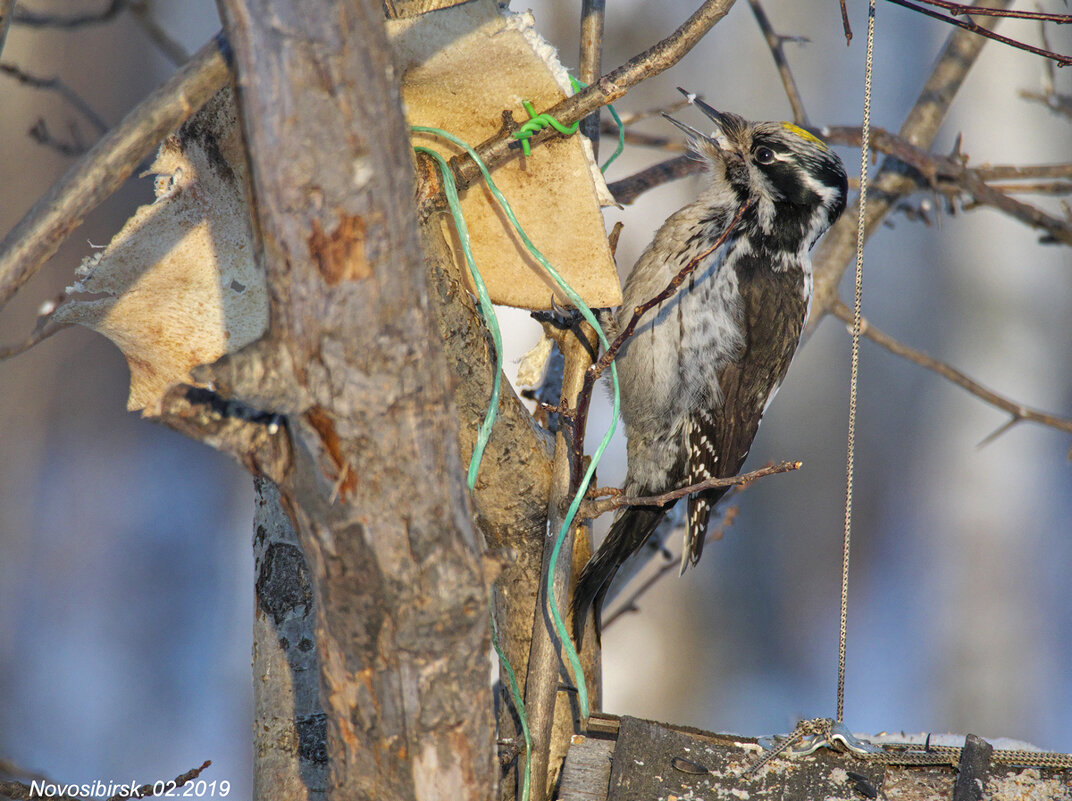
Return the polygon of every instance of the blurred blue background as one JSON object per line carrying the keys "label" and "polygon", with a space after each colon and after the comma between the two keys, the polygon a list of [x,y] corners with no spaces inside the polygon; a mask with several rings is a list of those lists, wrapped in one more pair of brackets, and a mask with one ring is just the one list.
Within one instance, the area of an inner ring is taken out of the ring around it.
{"label": "blurred blue background", "polygon": [[[229,780],[237,797],[249,796],[251,750],[252,494],[249,476],[222,456],[125,412],[127,367],[107,341],[80,329],[65,331],[0,369],[0,757],[65,782],[169,779],[211,758],[205,779]],[[1047,748],[1072,752],[1072,591],[1072,506],[1067,435],[1024,422],[982,449],[975,446],[1006,418],[956,387],[865,342],[862,347],[846,719],[856,731],[952,731],[1021,738]],[[802,472],[763,480],[738,497],[739,519],[684,579],[665,579],[604,636],[605,709],[718,730],[756,734],[790,729],[797,718],[834,712],[849,341],[843,325],[828,318],[803,348],[758,436],[747,467],[782,458],[804,460]],[[1072,249],[1038,246],[1035,232],[986,209],[942,218],[930,228],[897,216],[867,244],[864,311],[874,324],[1020,402],[1072,416]],[[1040,59],[990,43],[953,106],[934,149],[948,153],[959,132],[973,164],[1072,162],[1068,122],[1017,95],[1043,86]],[[174,69],[129,13],[73,33],[15,26],[2,59],[38,76],[59,76],[112,125]],[[679,66],[639,87],[618,105],[626,113],[672,103],[677,84],[702,93],[711,104],[753,118],[786,118],[790,112],[768,52],[745,2],[741,2]],[[852,4],[857,38],[846,48],[835,3],[772,2],[765,4],[777,32],[811,39],[787,50],[809,114],[815,124],[858,124],[862,99],[864,5]],[[0,230],[7,231],[71,162],[25,135],[39,117],[62,139],[77,115],[59,99],[0,76]],[[873,124],[895,131],[913,102],[950,28],[881,3],[875,62]],[[152,199],[150,179],[135,179],[95,212],[0,317],[0,342],[15,341],[31,329],[38,305],[63,289],[81,258],[109,240],[135,207]],[[696,8],[694,3],[629,1],[609,7],[605,66],[615,67],[668,32]],[[665,216],[691,199],[697,178],[652,190],[631,207],[606,214],[625,223],[617,260],[624,275]],[[191,53],[220,26],[212,0],[146,4],[151,17]],[[538,25],[571,67],[577,62],[576,3],[532,2]],[[510,365],[534,342],[539,332],[523,313],[505,313]],[[609,180],[623,177],[663,155],[633,148],[610,169]],[[600,485],[619,484],[625,472],[621,437],[600,469]],[[1037,43],[1037,26],[1005,24],[1003,32]],[[608,422],[602,397],[589,429],[596,441]],[[1050,30],[1053,49],[1072,51],[1069,32]],[[676,136],[667,124],[651,119],[640,130]],[[33,10],[68,11],[69,4],[39,0]],[[85,141],[95,141],[92,125],[76,120]],[[1070,93],[1072,76],[1062,71],[1057,90]],[[860,153],[842,148],[852,174]],[[1056,200],[1030,198],[1057,214]]]}

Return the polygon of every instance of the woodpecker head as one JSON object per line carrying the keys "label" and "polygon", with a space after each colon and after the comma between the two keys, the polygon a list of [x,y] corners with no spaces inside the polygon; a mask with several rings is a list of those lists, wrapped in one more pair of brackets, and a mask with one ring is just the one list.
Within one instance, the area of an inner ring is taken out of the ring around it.
{"label": "woodpecker head", "polygon": [[776,240],[776,246],[786,250],[796,250],[795,242],[810,248],[818,238],[840,215],[845,208],[847,193],[847,176],[840,158],[820,139],[797,125],[787,122],[750,122],[735,114],[718,111],[689,93],[679,90],[715,124],[714,131],[709,136],[665,114],[667,119],[687,134],[693,151],[710,166],[713,191],[732,189],[739,203],[753,197],[756,204],[753,224],[762,236]]}

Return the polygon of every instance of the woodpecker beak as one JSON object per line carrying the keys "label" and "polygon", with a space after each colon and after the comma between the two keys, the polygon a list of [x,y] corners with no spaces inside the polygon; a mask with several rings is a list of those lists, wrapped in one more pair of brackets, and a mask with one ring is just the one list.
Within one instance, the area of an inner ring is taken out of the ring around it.
{"label": "woodpecker beak", "polygon": [[734,142],[735,134],[741,127],[744,121],[736,115],[720,112],[701,100],[694,94],[678,86],[679,91],[684,95],[689,104],[694,105],[716,125],[711,134],[702,134],[690,127],[664,114],[670,121],[697,141],[710,143],[723,153],[733,152],[735,148]]}
{"label": "woodpecker beak", "polygon": [[719,127],[720,131],[726,126],[727,122],[726,116],[703,101],[694,93],[678,87],[678,91],[680,91],[690,105],[694,105],[698,108]]}
{"label": "woodpecker beak", "polygon": [[697,142],[708,142],[717,145],[717,142],[709,136],[678,120],[663,112],[662,116],[685,133],[689,137]]}

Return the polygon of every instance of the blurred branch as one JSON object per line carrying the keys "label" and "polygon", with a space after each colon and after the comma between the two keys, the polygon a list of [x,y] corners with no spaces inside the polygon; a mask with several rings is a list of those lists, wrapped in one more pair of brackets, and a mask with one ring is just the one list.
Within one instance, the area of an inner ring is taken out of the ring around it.
{"label": "blurred branch", "polygon": [[[639,612],[638,600],[663,578],[679,568],[680,562],[680,556],[667,553],[665,562],[629,596],[608,616],[603,619],[601,627],[604,632],[616,620],[627,614]],[[727,530],[734,522],[739,510],[739,506],[731,506],[723,515],[719,526],[705,535],[705,546],[708,542],[721,540]]]}
{"label": "blurred branch", "polygon": [[[879,128],[871,128],[872,146],[914,169],[930,188],[945,192],[951,189],[971,197],[977,204],[989,206],[1032,227],[1044,230],[1052,239],[1072,246],[1072,221],[1052,216],[1042,210],[1011,197],[1004,192],[986,183],[979,171],[966,166],[964,157],[955,151],[953,155],[943,156],[929,152],[900,137]],[[832,143],[859,145],[860,129],[855,127],[835,127],[822,131]],[[1050,177],[1044,173],[1050,170],[1063,174],[1069,165],[1047,165],[1035,170],[1035,177]],[[1013,168],[1002,168],[1006,173]]]}
{"label": "blurred branch", "polygon": [[[1067,118],[1072,119],[1072,96],[1056,93],[1056,68],[1052,61],[1046,60],[1044,64],[1044,69],[1041,92],[1033,92],[1022,90],[1019,95],[1028,100],[1041,103],[1052,111]],[[1044,48],[1051,49],[1046,28],[1045,22],[1040,22],[1039,27],[1042,44]]]}
{"label": "blurred branch", "polygon": [[[635,85],[664,71],[675,64],[695,46],[712,27],[728,13],[735,0],[705,0],[701,6],[671,34],[653,46],[546,111],[564,125],[569,125],[623,96]],[[519,142],[506,132],[500,132],[474,148],[490,170],[520,153]],[[459,190],[466,188],[482,177],[480,171],[470,157],[451,159]],[[438,209],[443,200],[442,192],[423,201],[419,213],[424,216]],[[533,145],[559,134],[552,129],[547,129],[531,139]]]}
{"label": "blurred branch", "polygon": [[20,25],[37,28],[51,28],[72,29],[94,24],[99,24],[109,22],[125,9],[128,0],[110,0],[109,4],[101,11],[85,14],[77,14],[69,16],[46,14],[39,14],[32,11],[20,9],[15,12],[14,22]]}
{"label": "blurred branch", "polygon": [[626,506],[664,506],[688,495],[708,489],[742,485],[747,485],[753,481],[768,476],[798,470],[804,465],[799,461],[784,461],[777,464],[766,466],[750,472],[726,478],[710,478],[696,484],[683,487],[654,496],[633,496],[617,495],[607,498],[585,501],[580,508],[578,515],[585,518],[592,518]]}
{"label": "blurred branch", "polygon": [[[873,327],[866,319],[861,319],[861,334],[890,352],[934,372],[989,404],[1008,413],[1011,417],[1010,423],[999,430],[1004,431],[1011,425],[1024,420],[1036,422],[1072,435],[1072,419],[1063,418],[1040,411],[1008,399],[983,386],[960,371],[945,363],[937,360],[920,351],[905,345],[889,335]],[[831,307],[831,313],[847,325],[852,325],[853,313],[843,302],[839,301]]]}
{"label": "blurred branch", "polygon": [[28,87],[58,94],[67,103],[96,127],[102,134],[108,130],[109,126],[79,94],[69,87],[58,77],[44,78],[32,75],[12,64],[0,63],[0,74],[6,75],[21,84]]}
{"label": "blurred branch", "polygon": [[802,42],[807,40],[801,37],[783,36],[775,33],[765,12],[759,0],[749,0],[754,16],[771,52],[793,113],[794,122],[800,125],[808,126],[808,119],[800,93],[785,56],[783,44],[787,41]]}
{"label": "blurred branch", "polygon": [[[902,137],[879,128],[872,128],[872,148],[891,156],[918,171],[913,187],[905,187],[905,193],[927,188],[949,194],[963,193],[971,197],[974,202],[996,208],[1032,226],[1046,230],[1055,240],[1067,242],[1071,223],[1008,197],[1006,193],[1015,192],[1061,195],[1072,191],[1072,186],[1057,179],[1072,178],[1072,164],[1016,165],[982,165],[970,168],[965,165],[961,156],[943,156],[916,147]],[[645,192],[665,183],[702,172],[705,165],[689,156],[683,155],[660,162],[608,186],[618,204],[628,205]],[[860,141],[860,128],[851,126],[837,126],[817,129],[830,143],[857,146]],[[1038,183],[1008,185],[1000,187],[990,186],[987,182],[1017,179],[1041,179]],[[1041,183],[1050,178],[1054,183]]]}
{"label": "blurred branch", "polygon": [[[655,135],[632,130],[627,127],[625,134],[625,141],[627,145],[644,147],[672,152],[685,152],[687,148],[684,142],[678,137],[666,135]],[[601,133],[606,134],[617,135],[617,126],[612,122],[601,123]],[[623,126],[629,126],[628,122],[623,119]]]}
{"label": "blurred branch", "polygon": [[187,64],[137,106],[56,182],[0,243],[0,308],[34,274],[92,209],[116,191],[142,160],[173,130],[207,101],[229,79],[230,71],[223,53],[226,45],[219,34]]}
{"label": "blurred branch", "polygon": [[163,55],[177,67],[181,66],[189,60],[190,55],[185,48],[172,38],[168,34],[154,19],[148,4],[145,0],[138,0],[130,4],[130,10],[132,15],[142,29]]}
{"label": "blurred branch", "polygon": [[[888,0],[886,1],[958,27],[975,34],[1056,62],[1058,66],[1066,66],[1072,64],[1072,57],[1059,54],[1049,50],[1033,46],[1012,38],[1000,35],[970,19],[964,20],[951,16],[946,16],[930,9],[904,0]],[[1019,12],[998,8],[981,8],[951,3],[944,3],[937,0],[919,0],[944,8],[949,8],[954,15],[964,15],[977,14],[995,18],[1012,17],[1023,19],[1042,19],[1062,23],[1071,22],[1072,18],[1064,15],[1048,15],[1041,12]]]}
{"label": "blurred branch", "polygon": [[[918,148],[929,148],[941,125],[952,101],[987,40],[962,30],[956,30],[950,35],[916,101],[901,127],[899,136]],[[822,318],[839,299],[838,288],[845,269],[855,259],[859,203],[857,199],[827,233],[814,253],[814,290],[808,332],[812,331]],[[867,204],[866,233],[869,237],[896,204],[901,196],[916,189],[916,181],[904,174],[903,166],[897,159],[886,157],[872,182]],[[993,7],[1007,8],[1012,0],[993,0]],[[985,24],[996,25],[996,20],[988,20]]]}
{"label": "blurred branch", "polygon": [[0,0],[0,53],[2,53],[8,31],[10,27],[13,15],[15,0]]}
{"label": "blurred branch", "polygon": [[947,0],[918,0],[927,5],[935,6],[948,11],[955,16],[961,15],[970,17],[974,15],[1046,21],[1064,24],[1072,22],[1072,16],[1040,11],[1035,12],[974,6],[974,5],[951,2]]}
{"label": "blurred branch", "polygon": [[1040,103],[1052,111],[1062,116],[1072,119],[1072,96],[1058,93],[1053,91],[1045,92],[1034,92],[1027,90],[1021,90],[1020,96],[1025,99]]}

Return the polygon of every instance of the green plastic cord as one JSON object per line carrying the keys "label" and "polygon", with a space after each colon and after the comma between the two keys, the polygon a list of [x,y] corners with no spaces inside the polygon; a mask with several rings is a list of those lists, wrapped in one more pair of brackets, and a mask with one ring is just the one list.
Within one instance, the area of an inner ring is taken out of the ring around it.
{"label": "green plastic cord", "polygon": [[[620,397],[616,365],[612,362],[610,367],[612,386],[612,413],[611,424],[591,460],[559,531],[551,556],[551,567],[547,574],[546,589],[550,614],[572,672],[578,696],[578,704],[583,718],[589,717],[589,706],[585,676],[576,650],[570,638],[568,630],[554,602],[553,588],[555,568],[559,553],[582,500],[585,496],[598,464],[616,429],[620,403]],[[500,204],[506,216],[532,255],[555,281],[573,305],[594,329],[603,348],[609,348],[609,342],[594,313],[533,244],[519,223],[509,203],[496,186],[486,166],[472,147],[453,135],[440,129],[421,126],[412,126],[413,131],[441,137],[464,149],[478,166],[492,194]]]}
{"label": "green plastic cord", "polygon": [[[526,749],[525,758],[525,768],[523,773],[521,801],[528,801],[530,792],[530,780],[532,747],[531,736],[524,708],[524,704],[515,673],[499,643],[497,627],[494,615],[490,614],[492,643],[502,667],[506,671],[511,698],[518,716]],[[490,613],[494,602],[489,602],[489,613]]]}
{"label": "green plastic cord", "polygon": [[625,144],[625,127],[621,119],[613,105],[608,105],[607,108],[617,128],[617,142],[616,149],[601,167],[601,172],[605,172],[610,165],[621,155],[624,150]]}
{"label": "green plastic cord", "polygon": [[577,131],[579,125],[579,121],[569,126],[565,126],[549,114],[545,113],[537,115],[535,109],[530,101],[522,100],[523,107],[530,116],[529,120],[522,124],[520,128],[512,134],[516,139],[521,140],[522,150],[526,157],[531,155],[530,137],[549,126],[564,135],[571,135]]}
{"label": "green plastic cord", "polygon": [[[430,156],[438,163],[443,180],[444,190],[457,230],[465,258],[474,280],[481,310],[491,332],[495,354],[492,391],[487,412],[478,432],[467,474],[467,485],[470,491],[474,489],[478,470],[497,415],[501,385],[503,351],[501,334],[494,308],[486,287],[472,255],[467,227],[462,214],[456,186],[451,169],[444,158],[432,149],[416,145],[415,150]],[[424,130],[414,127],[413,130]]]}
{"label": "green plastic cord", "polygon": [[[600,168],[601,173],[605,173],[607,169],[621,154],[624,150],[625,142],[625,127],[620,117],[612,104],[608,104],[607,108],[617,128],[617,142],[616,149]],[[569,77],[572,85],[575,92],[588,87],[589,85],[571,75]]]}

